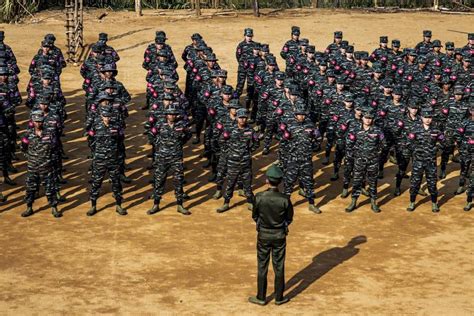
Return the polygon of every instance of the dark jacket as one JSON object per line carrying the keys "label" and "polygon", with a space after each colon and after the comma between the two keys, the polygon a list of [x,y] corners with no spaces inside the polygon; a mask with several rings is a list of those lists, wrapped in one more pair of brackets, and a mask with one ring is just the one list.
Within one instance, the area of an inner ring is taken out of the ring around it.
{"label": "dark jacket", "polygon": [[285,228],[293,221],[293,206],[290,199],[285,194],[281,193],[274,189],[269,189],[266,191],[257,193],[255,199],[255,204],[252,213],[252,217],[257,224],[257,231],[261,228],[268,229],[278,229]]}

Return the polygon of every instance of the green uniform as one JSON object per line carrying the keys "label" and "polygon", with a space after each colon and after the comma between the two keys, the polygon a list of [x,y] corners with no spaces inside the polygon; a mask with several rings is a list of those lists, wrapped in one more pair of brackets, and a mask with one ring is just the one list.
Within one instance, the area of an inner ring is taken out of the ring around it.
{"label": "green uniform", "polygon": [[256,221],[258,234],[257,241],[258,276],[257,283],[258,290],[257,299],[264,301],[266,297],[267,281],[267,277],[270,254],[272,255],[272,262],[275,275],[275,301],[282,301],[285,284],[284,273],[284,264],[285,260],[287,227],[292,222],[293,216],[293,207],[291,201],[285,194],[281,193],[276,188],[272,188],[256,194],[255,203],[252,214],[253,219]]}

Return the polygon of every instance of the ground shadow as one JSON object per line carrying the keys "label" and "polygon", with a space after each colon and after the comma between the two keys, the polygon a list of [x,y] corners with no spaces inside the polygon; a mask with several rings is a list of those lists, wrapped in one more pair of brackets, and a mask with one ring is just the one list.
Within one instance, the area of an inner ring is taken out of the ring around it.
{"label": "ground shadow", "polygon": [[[367,237],[363,235],[360,235],[353,238],[343,247],[335,247],[317,254],[307,266],[297,273],[286,282],[285,287],[287,292],[286,296],[291,299],[302,293],[304,291],[315,282],[334,268],[358,254],[360,250],[357,246],[367,242]],[[274,292],[270,297],[271,300],[274,296]]]}

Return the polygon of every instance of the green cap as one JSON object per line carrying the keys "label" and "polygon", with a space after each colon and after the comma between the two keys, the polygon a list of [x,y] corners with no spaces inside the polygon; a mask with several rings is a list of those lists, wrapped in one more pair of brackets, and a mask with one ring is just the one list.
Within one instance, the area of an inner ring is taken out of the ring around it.
{"label": "green cap", "polygon": [[284,175],[283,174],[283,170],[282,172],[281,168],[276,165],[272,165],[267,169],[266,174],[267,178],[271,179],[269,180],[274,180],[278,181],[282,179]]}

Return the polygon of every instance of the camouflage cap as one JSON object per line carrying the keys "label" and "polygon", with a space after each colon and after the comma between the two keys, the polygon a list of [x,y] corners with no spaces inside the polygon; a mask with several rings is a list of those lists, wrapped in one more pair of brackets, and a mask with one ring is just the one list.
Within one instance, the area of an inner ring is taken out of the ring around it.
{"label": "camouflage cap", "polygon": [[46,34],[44,38],[46,41],[53,42],[53,44],[56,40],[56,36],[55,38],[54,34]]}
{"label": "camouflage cap", "polygon": [[113,97],[107,93],[106,92],[102,92],[98,94],[96,98],[97,102],[101,102],[105,100],[110,101],[114,100],[113,99]]}
{"label": "camouflage cap", "polygon": [[163,95],[163,100],[166,100],[171,101],[175,100],[175,96],[171,93],[166,93],[166,91]]}
{"label": "camouflage cap", "polygon": [[237,111],[236,116],[239,118],[241,118],[246,117],[247,119],[248,113],[248,112],[246,108],[238,108]]}
{"label": "camouflage cap", "polygon": [[233,87],[229,85],[224,85],[221,90],[222,93],[228,95],[232,95],[233,93]]}
{"label": "camouflage cap", "polygon": [[101,116],[106,117],[111,117],[113,114],[112,106],[102,106],[99,108],[99,112]]}
{"label": "camouflage cap", "polygon": [[464,93],[464,87],[461,85],[456,85],[454,88],[454,94],[457,95],[463,95]]}
{"label": "camouflage cap", "polygon": [[98,37],[100,41],[107,41],[108,39],[108,35],[109,34],[105,33],[102,32],[101,34],[100,32]]}
{"label": "camouflage cap", "polygon": [[229,103],[228,108],[239,109],[242,107],[240,104],[238,99],[231,99]]}
{"label": "camouflage cap", "polygon": [[292,26],[291,30],[291,34],[294,35],[300,35],[300,27],[296,26]]}
{"label": "camouflage cap", "polygon": [[165,114],[168,115],[178,115],[180,112],[178,108],[177,108],[173,105],[169,106],[165,111]]}
{"label": "camouflage cap", "polygon": [[280,71],[278,71],[277,73],[276,71],[275,78],[278,80],[285,80],[286,76],[284,75],[286,74]]}
{"label": "camouflage cap", "polygon": [[435,47],[442,47],[441,41],[439,40],[433,40],[432,42],[432,46]]}
{"label": "camouflage cap", "polygon": [[194,40],[201,40],[202,38],[202,36],[198,33],[194,33],[193,35],[192,33],[191,39]]}
{"label": "camouflage cap", "polygon": [[446,50],[454,50],[455,47],[454,42],[446,42],[445,45]]}
{"label": "camouflage cap", "polygon": [[421,116],[425,118],[429,118],[433,117],[433,109],[430,107],[423,107],[420,114],[421,114]]}
{"label": "camouflage cap", "polygon": [[43,111],[39,110],[35,110],[31,112],[31,118],[33,122],[42,122],[44,118],[44,114]]}

